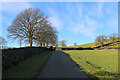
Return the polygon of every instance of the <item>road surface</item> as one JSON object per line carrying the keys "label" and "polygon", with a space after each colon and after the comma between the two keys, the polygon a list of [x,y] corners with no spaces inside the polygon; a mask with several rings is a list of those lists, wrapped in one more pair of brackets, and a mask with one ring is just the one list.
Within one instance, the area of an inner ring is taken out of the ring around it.
{"label": "road surface", "polygon": [[39,78],[88,78],[88,76],[82,71],[81,71],[77,65],[64,53],[60,51],[54,51],[51,56],[47,62],[45,66],[38,77]]}

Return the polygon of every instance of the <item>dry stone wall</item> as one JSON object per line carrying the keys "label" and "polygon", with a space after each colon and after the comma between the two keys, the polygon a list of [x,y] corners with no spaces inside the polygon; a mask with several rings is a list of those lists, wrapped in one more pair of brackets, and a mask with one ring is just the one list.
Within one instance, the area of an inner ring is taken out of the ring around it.
{"label": "dry stone wall", "polygon": [[52,49],[41,47],[24,47],[20,48],[14,48],[10,49],[12,48],[8,49],[3,49],[2,52],[2,71],[3,71],[15,65],[19,62],[31,56],[36,54],[40,54],[44,51],[52,50]]}

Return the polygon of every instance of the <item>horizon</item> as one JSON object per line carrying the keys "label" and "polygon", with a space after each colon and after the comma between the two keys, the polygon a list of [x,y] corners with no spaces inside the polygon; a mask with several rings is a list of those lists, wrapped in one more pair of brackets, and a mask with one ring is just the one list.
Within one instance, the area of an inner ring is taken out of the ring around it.
{"label": "horizon", "polygon": [[[47,2],[41,3],[43,2],[15,2],[17,3],[11,2],[12,3],[4,2],[6,3],[2,3],[2,9],[0,10],[2,15],[2,34],[0,34],[1,35],[3,36],[8,43],[7,46],[10,47],[19,47],[19,41],[18,43],[16,39],[13,44],[13,41],[7,38],[7,33],[8,35],[7,29],[18,14],[22,11],[30,7],[35,8],[39,8],[44,14],[48,16],[52,24],[57,30],[59,32],[58,35],[58,41],[64,40],[68,41],[66,42],[67,46],[73,46],[75,42],[79,45],[89,43],[94,42],[96,37],[101,34],[108,35],[112,33],[117,33],[118,35],[118,3],[116,2],[77,2],[58,2],[60,3],[54,2],[50,2],[52,3]],[[28,46],[29,44],[28,45],[24,43],[24,45],[22,43],[22,47],[25,46]]]}

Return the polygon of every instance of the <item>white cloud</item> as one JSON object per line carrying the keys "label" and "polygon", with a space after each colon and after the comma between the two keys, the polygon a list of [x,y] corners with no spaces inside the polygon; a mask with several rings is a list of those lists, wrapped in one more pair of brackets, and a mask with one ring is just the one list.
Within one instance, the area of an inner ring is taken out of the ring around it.
{"label": "white cloud", "polygon": [[3,2],[28,2],[28,0],[0,0]]}
{"label": "white cloud", "polygon": [[[108,4],[106,3],[106,7],[104,8],[106,13],[107,13],[107,15],[112,15],[115,16],[118,15],[118,5],[117,5],[118,3],[108,3]],[[115,8],[113,9],[113,8]],[[111,8],[112,7],[112,8]],[[114,10],[114,11],[113,11]]]}
{"label": "white cloud", "polygon": [[90,27],[84,27],[81,31],[81,33],[88,37],[93,38],[95,37],[95,31],[94,33],[95,29],[96,28]]}
{"label": "white cloud", "polygon": [[75,27],[69,27],[68,30],[69,30],[75,34],[80,33],[81,33],[87,37],[92,38],[94,38],[95,32],[95,27],[89,27],[87,26],[86,28],[85,23],[80,23],[82,24],[74,24]]}
{"label": "white cloud", "polygon": [[79,5],[77,5],[78,12],[81,17],[83,14],[83,5],[81,4]]}
{"label": "white cloud", "polygon": [[2,11],[6,12],[7,13],[15,15],[19,13],[25,9],[32,7],[34,6],[27,2],[18,2],[20,3],[16,2],[5,2],[7,3],[2,3]]}
{"label": "white cloud", "polygon": [[98,13],[101,13],[103,8],[103,3],[99,3],[98,8]]}
{"label": "white cloud", "polygon": [[67,5],[66,3],[66,7],[70,17],[71,14],[71,16],[74,15],[75,11],[76,13],[75,8],[72,3],[68,3]]}
{"label": "white cloud", "polygon": [[61,30],[62,29],[61,22],[59,19],[60,18],[54,17],[50,17],[49,19],[53,26],[54,27],[58,30]]}
{"label": "white cloud", "polygon": [[[84,29],[84,24],[83,23],[79,24],[73,23],[71,25],[72,27],[69,27],[68,30],[69,30],[75,34],[79,33],[80,31]],[[74,26],[75,27],[73,27],[73,26]]]}
{"label": "white cloud", "polygon": [[97,13],[96,13],[98,17],[103,17],[104,13],[103,12],[104,6],[104,2],[99,2],[98,4]]}
{"label": "white cloud", "polygon": [[[6,19],[6,24],[9,25],[10,25],[13,19],[14,18],[22,11],[28,8],[33,7],[34,7],[34,6],[27,2],[4,2],[6,3],[2,3],[2,12],[3,12],[8,16],[2,16],[3,19]],[[15,17],[10,17],[13,16]]]}
{"label": "white cloud", "polygon": [[102,26],[100,25],[102,24],[100,24],[91,18],[90,19],[89,15],[86,15],[86,19],[85,17],[82,23],[72,23],[72,25],[70,26],[74,26],[76,27],[70,27],[67,29],[75,34],[80,33],[81,33],[86,36],[90,38],[94,38],[96,34],[96,32],[95,32],[97,28],[98,25]]}
{"label": "white cloud", "polygon": [[0,1],[0,11],[2,11],[2,3]]}
{"label": "white cloud", "polygon": [[89,26],[96,26],[97,24],[97,22],[89,17],[89,15],[86,16],[86,21]]}
{"label": "white cloud", "polygon": [[48,10],[51,15],[49,19],[53,26],[54,27],[58,30],[62,30],[63,26],[62,28],[63,24],[58,15],[53,9],[49,8],[48,9]]}
{"label": "white cloud", "polygon": [[104,10],[103,12],[104,6],[104,2],[97,2],[99,3],[91,4],[91,7],[88,7],[85,9],[88,15],[89,14],[91,16],[99,17],[99,18],[104,16],[104,12],[103,14]]}

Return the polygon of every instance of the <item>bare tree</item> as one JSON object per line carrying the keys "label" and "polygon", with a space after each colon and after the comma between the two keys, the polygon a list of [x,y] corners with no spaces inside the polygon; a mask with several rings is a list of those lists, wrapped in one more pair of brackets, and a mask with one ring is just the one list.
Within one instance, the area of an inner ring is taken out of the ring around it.
{"label": "bare tree", "polygon": [[106,39],[106,36],[105,35],[101,35],[97,37],[95,41],[96,41],[96,44],[100,44],[102,46],[104,43]]}
{"label": "bare tree", "polygon": [[0,36],[0,48],[5,48],[7,43],[7,42],[4,38]]}
{"label": "bare tree", "polygon": [[54,45],[57,41],[57,31],[52,27],[50,23],[48,23],[48,21],[43,24],[46,24],[42,27],[40,27],[42,28],[38,30],[36,34],[36,42],[39,43],[40,46],[45,46],[43,47],[47,46],[47,48],[49,44]]}
{"label": "bare tree", "polygon": [[113,40],[112,41],[113,43],[115,41],[115,37],[118,35],[115,33],[113,33],[108,36],[108,37]]}
{"label": "bare tree", "polygon": [[41,28],[40,27],[44,25],[45,24],[43,24],[47,17],[45,16],[44,15],[38,8],[34,9],[35,8],[30,8],[26,9],[18,15],[17,16],[13,21],[11,25],[11,27],[10,25],[8,29],[9,35],[9,37],[11,37],[15,39],[19,38],[23,38],[24,40],[29,42],[29,43],[31,47],[34,39],[35,39],[35,35],[37,30]]}
{"label": "bare tree", "polygon": [[78,44],[74,43],[74,47],[75,46]]}
{"label": "bare tree", "polygon": [[68,46],[66,44],[66,40],[61,40],[63,41],[60,41],[61,46]]}

